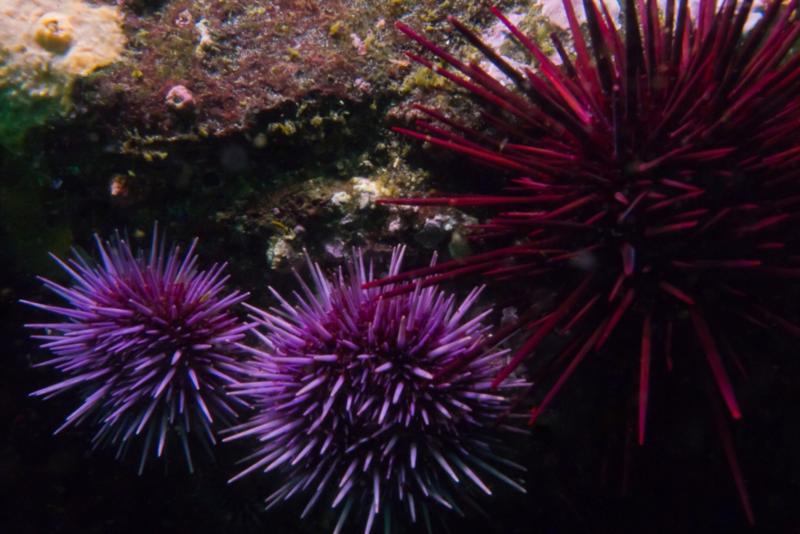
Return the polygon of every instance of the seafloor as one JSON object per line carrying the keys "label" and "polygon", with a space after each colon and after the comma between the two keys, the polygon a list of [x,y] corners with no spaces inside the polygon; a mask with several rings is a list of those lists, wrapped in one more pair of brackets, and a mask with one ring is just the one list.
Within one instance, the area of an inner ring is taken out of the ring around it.
{"label": "seafloor", "polygon": [[[181,462],[154,463],[138,476],[135,457],[117,461],[110,450],[89,451],[90,430],[82,427],[51,435],[75,402],[67,394],[44,403],[28,393],[53,382],[53,376],[30,366],[43,355],[22,324],[41,317],[18,300],[49,300],[35,276],[63,278],[47,252],[64,257],[72,246],[92,250],[92,236],[122,229],[143,246],[155,220],[177,242],[199,236],[202,261],[227,261],[233,284],[251,290],[253,304],[270,305],[266,285],[291,287],[291,272],[306,251],[327,268],[339,265],[354,245],[384,259],[394,244],[409,244],[409,264],[424,265],[434,250],[444,258],[466,254],[465,226],[481,215],[450,209],[377,206],[376,198],[480,189],[484,171],[465,160],[394,135],[389,127],[408,122],[410,104],[423,101],[462,110],[459,96],[448,96],[446,84],[409,62],[402,52],[412,47],[393,27],[399,18],[456,47],[464,45],[449,35],[444,18],[450,13],[483,30],[494,24],[483,2],[420,0],[276,0],[123,0],[92,3],[115,5],[121,14],[126,49],[114,63],[68,81],[53,98],[28,99],[17,78],[5,80],[0,95],[0,334],[3,355],[0,376],[0,533],[317,533],[331,529],[319,516],[299,520],[302,504],[293,502],[263,513],[261,503],[272,482],[255,477],[230,485],[225,482],[248,446],[236,443],[217,447],[215,461],[199,460],[195,475],[187,474]],[[527,496],[501,490],[463,518],[453,514],[445,522],[453,533],[800,532],[800,359],[761,361],[751,369],[752,385],[741,401],[750,408],[733,436],[756,513],[756,527],[748,526],[709,414],[695,408],[705,400],[687,383],[668,384],[653,402],[647,447],[628,447],[632,431],[610,424],[616,406],[604,401],[621,384],[596,379],[608,375],[600,362],[589,362],[530,433],[514,458],[526,466]],[[521,0],[505,0],[499,6],[521,13],[523,22],[535,28],[542,16],[541,5]],[[190,102],[169,101],[176,86]],[[456,291],[469,287],[467,281],[448,286]]]}

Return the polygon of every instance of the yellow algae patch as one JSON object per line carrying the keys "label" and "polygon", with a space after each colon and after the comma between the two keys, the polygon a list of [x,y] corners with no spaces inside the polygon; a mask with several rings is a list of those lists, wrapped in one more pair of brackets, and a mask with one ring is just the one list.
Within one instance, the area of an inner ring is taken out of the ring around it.
{"label": "yellow algae patch", "polygon": [[0,86],[13,86],[33,97],[63,97],[74,78],[88,75],[96,69],[113,63],[123,51],[125,40],[121,27],[122,15],[116,7],[90,5],[80,0],[0,0]]}
{"label": "yellow algae patch", "polygon": [[63,13],[53,12],[49,12],[39,18],[36,24],[35,41],[45,49],[55,54],[62,54],[67,52],[72,44],[74,36],[74,31],[69,17]]}

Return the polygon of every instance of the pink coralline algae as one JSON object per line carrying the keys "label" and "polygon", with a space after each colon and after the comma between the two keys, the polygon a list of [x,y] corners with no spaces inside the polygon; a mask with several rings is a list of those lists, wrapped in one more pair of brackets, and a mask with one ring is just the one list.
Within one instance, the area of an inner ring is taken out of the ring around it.
{"label": "pink coralline algae", "polygon": [[[312,287],[301,279],[291,303],[272,290],[279,305],[266,311],[251,307],[262,348],[245,348],[253,354],[249,379],[232,390],[255,409],[253,418],[237,427],[226,440],[253,439],[255,447],[246,467],[234,480],[254,472],[277,472],[279,484],[267,501],[269,507],[295,496],[307,495],[303,518],[319,503],[337,510],[334,532],[341,532],[349,515],[362,516],[368,533],[379,516],[387,523],[405,515],[412,523],[420,520],[430,528],[432,505],[458,511],[461,502],[469,502],[474,489],[490,495],[490,477],[524,492],[522,486],[504,471],[523,469],[500,456],[497,431],[520,431],[511,422],[509,393],[527,384],[512,377],[493,390],[490,382],[501,366],[506,351],[486,348],[488,328],[483,322],[489,310],[469,318],[468,313],[481,292],[476,288],[461,302],[435,287],[420,288],[396,298],[384,298],[388,289],[362,289],[363,284],[373,279],[373,266],[366,266],[361,253],[356,253],[345,274],[341,269],[330,279],[309,259]],[[469,355],[470,362],[443,382],[433,377]],[[403,248],[393,252],[389,275],[400,272]]]}
{"label": "pink coralline algae", "polygon": [[[128,49],[135,62],[134,68],[118,68],[93,81],[96,92],[86,93],[87,105],[115,104],[115,120],[107,125],[118,136],[125,137],[125,128],[164,135],[186,130],[188,120],[175,120],[176,110],[183,116],[187,108],[164,102],[166,88],[183,85],[196,95],[191,124],[212,136],[222,136],[250,129],[256,116],[292,103],[326,97],[360,100],[363,95],[350,93],[350,81],[362,73],[365,58],[351,49],[349,38],[329,35],[329,27],[350,15],[350,1],[302,2],[284,0],[269,2],[188,2],[184,0],[169,0],[156,11],[125,10],[125,25],[130,37]],[[202,95],[202,106],[197,105],[197,95]]]}

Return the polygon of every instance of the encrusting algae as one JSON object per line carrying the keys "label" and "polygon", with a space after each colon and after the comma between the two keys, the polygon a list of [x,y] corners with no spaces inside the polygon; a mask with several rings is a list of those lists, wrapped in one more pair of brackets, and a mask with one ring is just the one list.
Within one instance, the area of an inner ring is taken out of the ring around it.
{"label": "encrusting algae", "polygon": [[21,142],[27,129],[43,122],[49,117],[69,109],[70,90],[75,79],[89,75],[97,69],[111,64],[119,58],[125,46],[125,37],[121,27],[123,16],[117,7],[90,5],[79,0],[0,0],[0,145],[13,149]]}
{"label": "encrusting algae", "polygon": [[74,78],[87,75],[99,68],[113,63],[120,55],[124,47],[125,39],[121,28],[122,16],[117,8],[108,6],[92,6],[79,0],[0,0],[0,47],[2,51],[2,64],[0,68],[0,85],[13,84],[35,97],[50,97],[61,96]]}

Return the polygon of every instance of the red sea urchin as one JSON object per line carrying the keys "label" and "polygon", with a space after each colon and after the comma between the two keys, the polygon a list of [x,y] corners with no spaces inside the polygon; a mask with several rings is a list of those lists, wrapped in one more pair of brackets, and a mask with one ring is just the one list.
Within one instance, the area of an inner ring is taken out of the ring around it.
{"label": "red sea urchin", "polygon": [[[637,375],[638,441],[643,444],[652,366],[663,361],[671,369],[676,342],[705,361],[721,398],[734,420],[741,415],[728,369],[740,365],[735,342],[739,328],[773,330],[800,337],[800,326],[789,295],[800,274],[800,246],[795,227],[800,212],[800,57],[795,48],[800,29],[796,2],[768,1],[761,19],[748,31],[744,30],[753,2],[726,0],[717,11],[715,0],[701,0],[695,17],[687,0],[667,0],[662,14],[654,0],[624,1],[624,30],[618,26],[602,0],[584,0],[588,45],[571,2],[564,0],[574,55],[554,33],[551,37],[559,59],[553,60],[495,8],[491,9],[535,63],[536,69],[513,66],[460,22],[450,18],[453,27],[502,73],[495,78],[477,63],[464,63],[401,22],[396,27],[445,63],[444,67],[416,54],[408,55],[467,91],[478,102],[486,128],[478,130],[425,106],[416,106],[429,120],[418,120],[415,130],[394,128],[398,132],[469,157],[496,170],[497,194],[383,200],[395,204],[482,207],[497,213],[474,231],[488,250],[469,257],[383,279],[376,285],[424,277],[426,284],[470,273],[504,283],[541,284],[559,295],[551,307],[522,314],[514,329],[526,338],[496,380],[497,384],[555,333],[566,334],[565,348],[542,367],[551,373],[534,381],[550,383],[530,415],[533,422],[587,355],[610,348],[627,355]],[[749,505],[723,423],[725,446],[748,517]],[[636,348],[624,344],[621,329],[637,332]]]}
{"label": "red sea urchin", "polygon": [[[433,286],[388,299],[382,297],[393,288],[362,289],[363,284],[373,279],[373,270],[357,252],[346,275],[340,270],[330,281],[317,265],[308,262],[314,289],[299,278],[301,292],[295,292],[292,305],[272,290],[280,306],[267,311],[251,308],[262,329],[255,331],[264,344],[260,349],[242,347],[254,354],[247,380],[233,389],[256,409],[252,418],[235,429],[228,439],[257,438],[255,452],[247,459],[252,463],[233,479],[258,471],[278,473],[283,477],[277,489],[267,500],[269,507],[299,494],[309,495],[303,518],[320,500],[339,510],[334,532],[342,531],[349,514],[365,515],[365,532],[370,532],[376,518],[382,515],[386,532],[398,507],[414,523],[419,515],[431,531],[431,505],[456,511],[474,488],[491,495],[488,475],[523,491],[519,484],[501,472],[500,466],[515,466],[499,455],[496,430],[518,430],[499,416],[506,416],[510,408],[508,393],[527,384],[515,377],[501,383],[499,392],[492,392],[492,379],[502,366],[507,351],[484,348],[489,327],[482,322],[489,310],[470,318],[466,316],[481,292],[475,288],[458,306],[454,297]],[[444,381],[434,382],[433,375],[469,354],[476,354],[463,368]],[[398,274],[404,249],[398,247],[393,254],[388,275]]]}
{"label": "red sea urchin", "polygon": [[205,271],[197,269],[196,239],[182,256],[177,245],[167,253],[155,227],[149,256],[140,251],[134,255],[127,239],[118,235],[105,243],[95,236],[102,263],[96,264],[75,252],[74,258],[66,262],[52,256],[73,280],[69,288],[42,277],[45,287],[66,301],[68,306],[57,306],[27,301],[21,302],[64,317],[64,322],[25,325],[45,332],[34,337],[55,356],[39,365],[54,368],[65,376],[61,381],[31,393],[35,396],[48,398],[70,390],[81,391],[83,403],[68,416],[57,432],[88,419],[98,428],[93,438],[94,445],[114,445],[120,457],[134,441],[141,443],[140,473],[150,453],[161,457],[166,446],[177,439],[182,447],[189,469],[193,469],[187,436],[195,433],[206,446],[215,442],[212,426],[219,419],[228,427],[236,415],[235,407],[241,405],[239,400],[228,395],[224,388],[241,372],[234,343],[242,339],[251,325],[242,323],[231,310],[248,296],[238,291],[223,295],[228,276],[223,276],[224,264],[215,265]]}

